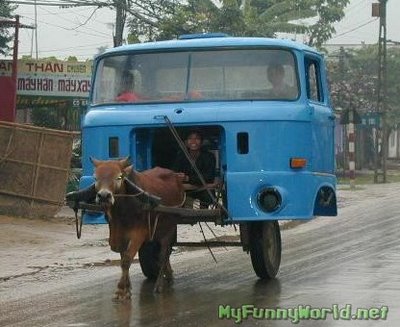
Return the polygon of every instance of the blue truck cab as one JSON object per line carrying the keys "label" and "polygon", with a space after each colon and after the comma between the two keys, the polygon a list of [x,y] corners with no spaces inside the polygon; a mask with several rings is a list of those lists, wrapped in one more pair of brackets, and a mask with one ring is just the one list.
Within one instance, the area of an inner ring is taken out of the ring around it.
{"label": "blue truck cab", "polygon": [[[317,215],[334,217],[337,213],[335,190],[336,184],[334,160],[334,133],[335,115],[332,111],[323,56],[314,49],[305,45],[286,40],[262,38],[230,37],[198,37],[130,45],[111,49],[95,58],[89,107],[82,124],[83,149],[81,189],[93,183],[93,166],[88,157],[106,160],[130,156],[134,167],[139,171],[158,166],[170,168],[179,148],[166,123],[166,117],[181,136],[190,128],[196,127],[202,130],[208,149],[216,155],[218,177],[222,180],[223,203],[229,213],[223,220],[224,224],[243,222],[289,219],[310,219]],[[85,216],[85,222],[97,222],[102,219],[95,215]]]}

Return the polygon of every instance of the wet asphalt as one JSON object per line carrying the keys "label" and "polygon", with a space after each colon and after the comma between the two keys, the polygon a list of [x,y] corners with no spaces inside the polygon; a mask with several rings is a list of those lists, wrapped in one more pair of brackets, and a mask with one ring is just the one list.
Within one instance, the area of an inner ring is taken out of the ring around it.
{"label": "wet asphalt", "polygon": [[[1,303],[0,311],[0,326],[80,326],[231,326],[236,325],[233,316],[229,319],[218,319],[219,308],[240,308],[244,305],[250,305],[260,309],[284,309],[310,306],[311,316],[292,325],[294,318],[277,320],[246,318],[241,318],[241,326],[354,326],[400,326],[400,205],[398,187],[387,193],[372,194],[366,199],[359,198],[357,203],[341,208],[339,216],[331,218],[318,218],[291,229],[282,231],[283,250],[281,267],[277,279],[267,282],[258,280],[252,269],[250,257],[239,248],[215,249],[216,265],[206,250],[174,255],[171,261],[175,274],[174,284],[166,288],[163,294],[152,294],[153,284],[144,278],[137,263],[131,269],[133,290],[132,301],[116,303],[111,300],[120,274],[118,266],[93,267],[69,272],[68,278],[60,280],[60,285],[46,292],[46,281],[40,281],[41,293]],[[352,319],[358,307],[369,311],[371,319],[360,320]],[[337,310],[343,319],[337,319],[328,310]],[[319,308],[325,308],[326,319],[321,318]],[[53,282],[57,282],[57,276],[52,276]],[[26,286],[21,282],[21,290]]]}

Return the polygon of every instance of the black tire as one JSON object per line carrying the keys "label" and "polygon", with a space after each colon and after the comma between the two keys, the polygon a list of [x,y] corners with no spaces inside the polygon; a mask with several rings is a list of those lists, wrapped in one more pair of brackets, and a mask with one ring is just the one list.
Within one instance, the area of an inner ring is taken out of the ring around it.
{"label": "black tire", "polygon": [[279,270],[281,259],[281,238],[279,225],[277,221],[265,221],[261,222],[253,222],[249,224],[249,249],[253,268],[257,276],[262,279],[271,279],[275,278]]}
{"label": "black tire", "polygon": [[145,277],[146,277],[150,280],[156,280],[159,274],[160,270],[160,265],[159,258],[161,247],[159,242],[153,241],[149,241],[144,243],[139,250],[139,260],[141,269]]}

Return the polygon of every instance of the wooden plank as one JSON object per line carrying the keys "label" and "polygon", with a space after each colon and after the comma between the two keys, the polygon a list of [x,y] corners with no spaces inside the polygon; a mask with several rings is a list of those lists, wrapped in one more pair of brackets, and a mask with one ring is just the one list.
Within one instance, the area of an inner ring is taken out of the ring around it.
{"label": "wooden plank", "polygon": [[184,217],[192,217],[199,218],[203,217],[212,218],[217,218],[221,217],[221,210],[219,209],[194,209],[184,208],[168,207],[160,205],[152,209],[156,212],[174,214]]}
{"label": "wooden plank", "polygon": [[15,192],[3,190],[0,190],[0,194],[2,194],[20,198],[31,200],[31,199],[36,201],[45,202],[51,204],[58,205],[56,206],[61,206],[65,203],[64,202],[63,200],[59,201],[56,201],[43,198],[35,196],[27,195],[20,194]]}
{"label": "wooden plank", "polygon": [[234,246],[242,246],[242,244],[241,242],[221,241],[206,241],[208,242],[203,241],[201,242],[176,242],[172,245],[177,246],[196,247],[215,247]]}
{"label": "wooden plank", "polygon": [[[153,208],[152,211],[162,213],[175,214],[180,216],[189,217],[221,217],[221,210],[217,209],[191,209],[187,208],[169,207],[160,205]],[[82,202],[78,202],[78,209],[84,209],[94,211],[102,211],[102,207],[98,204]],[[72,207],[76,204],[73,202],[67,202],[68,206]]]}
{"label": "wooden plank", "polygon": [[0,156],[0,162],[1,164],[4,160],[6,162],[10,162],[24,164],[31,166],[39,166],[40,168],[44,168],[53,169],[59,171],[68,172],[71,170],[68,168],[62,168],[60,167],[43,164],[37,163],[36,162],[20,160],[16,159],[12,159]]}
{"label": "wooden plank", "polygon": [[[218,222],[222,217],[222,213],[220,209],[194,209],[171,207],[167,207],[160,205],[150,209],[152,211],[161,213],[172,214],[178,216],[178,224],[189,224],[193,225],[199,222]],[[78,209],[83,209],[91,211],[95,211],[100,213],[104,211],[100,205],[91,203],[80,202],[76,205]],[[67,205],[71,208],[75,208],[75,202],[68,202]]]}
{"label": "wooden plank", "polygon": [[40,134],[39,148],[38,146],[38,148],[36,162],[34,173],[32,181],[31,192],[32,199],[31,203],[31,207],[33,207],[34,203],[33,197],[35,197],[36,196],[36,192],[39,174],[39,170],[40,168],[38,164],[39,164],[41,157],[43,149],[43,145],[45,137],[45,135],[42,131]]}
{"label": "wooden plank", "polygon": [[0,122],[1,149],[0,158],[0,164],[3,169],[0,174],[5,178],[0,185],[0,200],[4,199],[8,203],[15,207],[16,212],[21,215],[33,216],[46,214],[53,215],[53,211],[64,204],[65,187],[70,170],[70,162],[73,138],[81,133],[55,130],[46,128],[5,122]]}
{"label": "wooden plank", "polygon": [[10,149],[12,142],[13,139],[15,134],[15,130],[14,128],[10,134],[9,140],[7,144],[6,151],[5,149],[4,157],[0,157],[0,164],[2,164],[5,160],[6,162],[7,157],[9,157],[12,152]]}
{"label": "wooden plank", "polygon": [[45,132],[46,134],[59,135],[64,137],[67,136],[71,136],[71,137],[80,135],[81,133],[80,132],[68,131],[64,131],[35,126],[31,125],[14,123],[10,122],[0,121],[0,127],[2,127],[10,129],[15,129],[26,130],[32,132],[42,133]]}

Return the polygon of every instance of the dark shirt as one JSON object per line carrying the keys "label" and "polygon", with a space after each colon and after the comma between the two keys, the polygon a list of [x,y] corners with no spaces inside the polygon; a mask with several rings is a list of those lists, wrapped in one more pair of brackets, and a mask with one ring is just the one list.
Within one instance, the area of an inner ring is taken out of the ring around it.
{"label": "dark shirt", "polygon": [[[213,183],[215,178],[216,173],[215,168],[216,164],[216,160],[214,154],[210,152],[202,149],[199,155],[195,162],[198,169],[201,173],[206,183]],[[188,183],[193,185],[197,185],[201,186],[202,184],[196,173],[192,167],[189,161],[185,156],[183,152],[180,152],[178,155],[172,168],[176,172],[181,172],[186,174],[189,178]]]}

